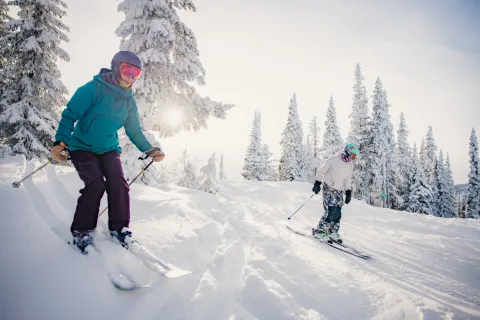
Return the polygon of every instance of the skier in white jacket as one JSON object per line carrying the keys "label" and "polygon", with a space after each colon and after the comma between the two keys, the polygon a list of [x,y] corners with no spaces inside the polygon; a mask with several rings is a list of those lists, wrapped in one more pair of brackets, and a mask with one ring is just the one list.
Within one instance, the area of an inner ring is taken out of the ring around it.
{"label": "skier in white jacket", "polygon": [[[329,158],[323,165],[318,172],[316,178],[312,191],[316,194],[320,193],[321,184],[323,180],[323,198],[324,214],[320,220],[317,228],[313,228],[313,234],[317,237],[324,238],[328,237],[333,240],[341,243],[342,241],[338,233],[340,227],[341,209],[344,203],[348,204],[351,200],[351,180],[353,169],[354,161],[359,154],[357,146],[353,144],[347,144],[342,152]],[[346,198],[344,202],[343,195],[345,190]]]}

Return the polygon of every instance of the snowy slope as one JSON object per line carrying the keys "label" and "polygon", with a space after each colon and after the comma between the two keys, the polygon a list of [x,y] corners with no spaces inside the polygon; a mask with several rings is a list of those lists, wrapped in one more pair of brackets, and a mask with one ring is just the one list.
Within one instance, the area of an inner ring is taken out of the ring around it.
{"label": "snowy slope", "polygon": [[[0,159],[0,233],[2,237],[0,244],[0,320],[39,319],[352,319],[480,319],[480,221],[438,218],[371,207],[355,200],[345,206],[341,232],[345,241],[374,256],[373,260],[366,261],[345,254],[306,237],[299,236],[288,230],[286,225],[307,231],[318,221],[322,209],[320,196],[313,197],[291,221],[286,220],[311,194],[310,184],[231,181],[221,183],[221,191],[217,196],[166,184],[160,190],[138,185],[132,187],[132,228],[135,236],[153,252],[163,259],[180,267],[194,271],[191,275],[173,280],[157,276],[109,241],[98,242],[102,252],[83,256],[65,243],[81,183],[74,170],[70,168],[49,166],[17,189],[11,188],[11,183],[40,165],[37,161],[26,162],[22,157]],[[106,273],[115,271],[131,272],[139,282],[151,287],[123,293],[113,287]],[[105,228],[106,214],[101,219],[99,229]]]}

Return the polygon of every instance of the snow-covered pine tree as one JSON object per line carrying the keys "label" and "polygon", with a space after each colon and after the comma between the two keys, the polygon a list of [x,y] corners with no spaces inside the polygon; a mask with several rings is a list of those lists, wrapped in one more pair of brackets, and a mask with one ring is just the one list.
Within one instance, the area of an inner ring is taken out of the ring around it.
{"label": "snow-covered pine tree", "polygon": [[428,181],[432,189],[433,199],[432,203],[433,213],[434,216],[442,216],[440,215],[439,206],[439,200],[440,202],[439,195],[439,189],[438,191],[439,185],[439,165],[437,157],[435,155],[435,159],[433,161],[433,169],[429,180]]}
{"label": "snow-covered pine tree", "polygon": [[364,78],[361,72],[361,68],[358,63],[355,68],[355,73],[354,77],[355,81],[353,88],[354,94],[353,93],[352,113],[349,115],[350,119],[350,130],[346,142],[349,143],[354,143],[359,148],[360,156],[356,159],[352,179],[353,196],[358,199],[362,199],[364,195],[366,179],[365,177],[368,166],[366,154],[367,154],[369,139],[369,127],[370,119],[369,114],[367,93],[365,85],[363,84]]}
{"label": "snow-covered pine tree", "polygon": [[386,90],[384,88],[383,93],[385,98],[386,108],[386,134],[388,143],[387,158],[386,164],[387,174],[386,178],[387,182],[387,196],[386,201],[388,208],[397,209],[402,200],[398,195],[395,181],[397,166],[397,149],[394,134],[393,124],[390,120],[390,116],[389,112],[390,104],[388,103],[388,99]]}
{"label": "snow-covered pine tree", "polygon": [[194,165],[188,160],[186,160],[180,179],[178,181],[178,185],[185,187],[192,188],[197,188],[197,179]]}
{"label": "snow-covered pine tree", "polygon": [[[6,76],[7,70],[3,69],[10,63],[7,62],[7,58],[11,59],[14,55],[10,52],[10,48],[7,41],[7,35],[12,31],[7,29],[6,23],[12,19],[8,16],[9,11],[8,6],[5,0],[0,0],[0,100],[1,101],[7,82]],[[2,137],[7,135],[1,131],[5,128],[0,125],[0,158],[5,156],[11,154],[11,150],[10,146],[6,145]],[[0,102],[0,114],[3,112],[4,108]]]}
{"label": "snow-covered pine tree", "polygon": [[262,180],[265,173],[265,161],[263,153],[263,149],[261,138],[261,114],[256,111],[254,115],[254,118],[250,135],[250,142],[247,148],[242,174],[243,178],[247,180]]}
{"label": "snow-covered pine tree", "polygon": [[425,140],[425,151],[424,149],[425,155],[425,166],[424,168],[426,177],[430,180],[434,181],[434,170],[435,166],[436,154],[437,147],[434,140],[432,127],[430,126],[429,125],[427,134]]}
{"label": "snow-covered pine tree", "polygon": [[24,1],[11,1],[11,5],[18,6],[18,18],[4,24],[7,29],[15,30],[6,35],[2,38],[3,43],[0,47],[0,55],[7,64],[1,71],[0,77],[5,84],[2,89],[0,100],[0,141],[10,147],[14,153],[24,154],[29,159],[35,156],[45,157],[49,155],[56,131],[61,110],[67,102],[64,95],[68,93],[67,89],[60,79],[60,72],[57,66],[58,59],[69,61],[69,55],[59,47],[62,41],[69,42],[66,33],[69,29],[61,20],[66,14],[66,4],[60,0],[28,0]]}
{"label": "snow-covered pine tree", "polygon": [[420,162],[417,152],[416,144],[414,147],[412,155],[412,159],[414,166],[415,170],[414,174],[413,183],[410,194],[406,211],[431,215],[433,211],[432,210],[432,199],[433,197],[431,188],[427,181],[425,176],[423,167]]}
{"label": "snow-covered pine tree", "polygon": [[303,129],[299,118],[295,92],[289,103],[287,123],[283,131],[281,141],[281,155],[279,167],[279,177],[280,181],[303,181],[305,174],[303,171],[306,165],[305,162],[305,157],[303,141]]}
{"label": "snow-covered pine tree", "polygon": [[273,163],[272,156],[273,155],[270,151],[268,144],[264,144],[262,148],[262,155],[264,158],[265,168],[265,172],[264,176],[263,181],[277,181],[278,179],[278,173]]}
{"label": "snow-covered pine tree", "polygon": [[195,166],[190,158],[187,149],[184,149],[180,158],[178,161],[176,161],[170,165],[170,170],[175,173],[176,179],[174,179],[178,185],[190,188],[198,188],[198,183],[197,179]]}
{"label": "snow-covered pine tree", "polygon": [[466,213],[467,209],[466,198],[461,194],[457,194],[458,213],[458,217],[461,218],[466,218]]}
{"label": "snow-covered pine tree", "polygon": [[323,164],[327,159],[333,155],[338,153],[343,150],[344,142],[341,136],[339,128],[337,123],[336,116],[336,110],[334,104],[333,96],[331,96],[329,102],[329,106],[327,110],[325,124],[325,130],[323,136],[323,141],[322,145],[320,149],[320,162]]}
{"label": "snow-covered pine tree", "polygon": [[[6,37],[10,32],[6,27],[6,23],[12,19],[8,16],[9,11],[8,6],[5,0],[0,0],[0,49],[0,64],[0,71],[7,65],[6,57],[11,55],[4,54],[8,50],[5,36]],[[5,84],[3,77],[0,77],[0,97],[1,95],[2,89]]]}
{"label": "snow-covered pine tree", "polygon": [[462,195],[458,193],[457,192],[456,197],[457,203],[456,201],[457,207],[457,214],[458,218],[464,218],[464,215],[462,213],[462,209],[461,211],[463,201],[462,196]]}
{"label": "snow-covered pine tree", "polygon": [[385,90],[383,88],[380,78],[377,78],[372,102],[373,106],[373,113],[370,126],[371,130],[370,135],[371,146],[369,151],[368,158],[370,170],[370,180],[371,185],[369,189],[371,193],[370,198],[370,203],[376,206],[381,206],[385,207],[391,203],[396,193],[394,189],[393,177],[389,177],[393,174],[394,155],[395,145],[394,147],[393,126],[391,123],[388,108],[388,104]]}
{"label": "snow-covered pine tree", "polygon": [[307,134],[303,148],[304,148],[305,156],[304,155],[305,161],[305,166],[304,171],[305,177],[304,175],[305,181],[310,181],[312,180],[314,167],[313,162],[313,156],[311,151],[311,147],[310,136]]}
{"label": "snow-covered pine tree", "polygon": [[425,153],[424,166],[425,174],[426,178],[432,189],[433,195],[433,215],[439,216],[438,205],[438,199],[439,201],[438,192],[438,182],[437,161],[437,157],[436,153],[437,147],[434,140],[432,127],[430,125],[425,139]]}
{"label": "snow-covered pine tree", "polygon": [[[160,146],[153,136],[147,131],[152,130],[160,132],[160,136],[168,136],[183,130],[196,130],[207,127],[207,120],[211,117],[225,119],[227,111],[234,105],[216,102],[207,97],[201,97],[195,89],[195,85],[205,85],[205,71],[200,61],[196,38],[192,30],[187,27],[180,19],[177,10],[196,10],[192,0],[159,1],[143,0],[122,0],[117,9],[125,14],[125,19],[117,29],[116,34],[122,38],[121,45],[121,50],[129,50],[138,54],[143,63],[142,75],[133,88],[138,107],[143,129],[147,132],[147,136],[156,146]],[[127,139],[122,139],[123,159],[138,159],[139,152],[134,148],[127,147],[131,142]],[[125,172],[127,176],[137,171],[142,164],[138,161],[132,161],[124,160]],[[174,116],[177,121],[170,121]]]}
{"label": "snow-covered pine tree", "polygon": [[408,130],[403,112],[400,115],[400,123],[398,128],[397,145],[397,163],[396,178],[397,192],[402,201],[399,208],[401,210],[405,210],[408,205],[408,200],[410,191],[413,184],[413,178],[414,170],[413,166],[411,153],[411,149],[408,142]]}
{"label": "snow-covered pine tree", "polygon": [[320,165],[320,127],[318,123],[317,117],[313,117],[309,124],[309,132],[307,136],[306,147],[307,168],[306,177],[306,181],[310,182],[314,182],[318,170]]}
{"label": "snow-covered pine tree", "polygon": [[449,162],[447,166],[444,163],[443,151],[440,149],[439,157],[437,162],[438,184],[438,199],[437,203],[438,209],[438,216],[446,218],[452,218],[456,216],[455,201],[455,196],[454,191],[451,184],[452,180],[451,173],[447,167],[449,166]]}
{"label": "snow-covered pine tree", "polygon": [[202,174],[199,179],[199,189],[204,191],[208,193],[214,193],[214,194],[218,191],[217,184],[216,175],[217,177],[216,170],[216,162],[215,153],[208,159],[208,163],[200,170]]}
{"label": "snow-covered pine tree", "polygon": [[428,162],[427,157],[425,151],[425,139],[423,138],[422,137],[421,144],[419,152],[419,159],[420,163],[425,171],[428,166]]}
{"label": "snow-covered pine tree", "polygon": [[224,158],[222,153],[221,156],[219,170],[219,180],[223,180],[227,179],[227,178],[224,167]]}
{"label": "snow-covered pine tree", "polygon": [[448,208],[447,212],[453,212],[454,216],[453,217],[457,216],[456,210],[455,207],[455,192],[456,194],[455,188],[451,166],[448,152],[447,155],[445,165],[445,178],[447,187],[445,188],[447,189],[446,194],[447,194],[449,199],[446,203],[446,207]]}
{"label": "snow-covered pine tree", "polygon": [[478,142],[476,134],[474,129],[472,127],[471,137],[470,135],[469,154],[470,172],[468,176],[469,178],[468,184],[467,207],[466,218],[480,218],[480,164],[478,152]]}

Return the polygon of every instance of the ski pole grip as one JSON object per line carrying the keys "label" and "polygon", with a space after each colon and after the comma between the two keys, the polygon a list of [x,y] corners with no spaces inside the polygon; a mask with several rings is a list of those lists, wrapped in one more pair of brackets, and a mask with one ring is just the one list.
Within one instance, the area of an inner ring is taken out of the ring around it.
{"label": "ski pole grip", "polygon": [[[65,160],[70,160],[71,158],[70,153],[70,149],[69,151],[68,147],[64,147],[60,153],[61,156],[65,158]],[[68,152],[68,157],[66,157],[66,153]]]}
{"label": "ski pole grip", "polygon": [[144,160],[151,156],[153,154],[158,151],[163,153],[163,152],[160,148],[156,147],[151,147],[151,148],[145,151],[138,159],[140,160]]}

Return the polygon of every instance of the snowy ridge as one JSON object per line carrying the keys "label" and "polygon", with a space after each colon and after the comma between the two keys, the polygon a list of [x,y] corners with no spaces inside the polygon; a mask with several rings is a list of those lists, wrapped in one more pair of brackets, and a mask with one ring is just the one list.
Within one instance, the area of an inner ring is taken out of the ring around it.
{"label": "snowy ridge", "polygon": [[[222,181],[217,195],[170,185],[155,189],[138,184],[132,185],[132,227],[135,237],[153,253],[167,262],[195,273],[175,280],[157,276],[110,241],[99,241],[101,253],[83,256],[65,243],[81,182],[72,168],[48,166],[17,189],[11,188],[11,183],[40,165],[37,161],[26,162],[21,156],[0,160],[0,197],[2,222],[0,226],[0,257],[2,264],[0,275],[0,319],[84,319],[87,311],[90,319],[118,318],[150,319],[480,319],[480,221],[469,219],[447,219],[372,207],[355,200],[345,206],[341,232],[345,241],[374,256],[373,260],[362,260],[317,243],[315,239],[300,237],[285,228],[287,224],[308,232],[318,221],[322,208],[320,196],[315,196],[289,222],[286,218],[310,196],[311,184],[291,182]],[[130,292],[122,292],[113,287],[106,272],[129,271],[144,285],[150,287]],[[100,218],[99,229],[105,228],[106,214]]]}

